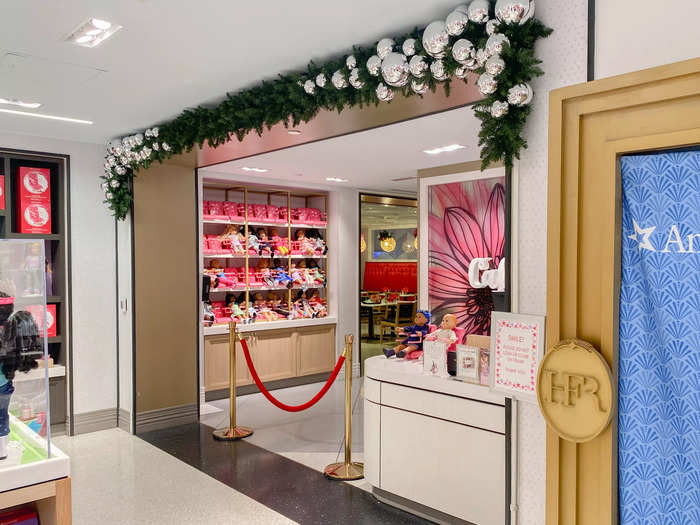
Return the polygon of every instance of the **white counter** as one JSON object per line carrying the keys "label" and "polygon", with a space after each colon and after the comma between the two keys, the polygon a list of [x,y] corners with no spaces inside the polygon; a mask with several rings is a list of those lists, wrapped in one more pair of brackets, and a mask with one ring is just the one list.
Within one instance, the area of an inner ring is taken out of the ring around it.
{"label": "white counter", "polygon": [[[322,318],[268,321],[263,321],[246,324],[237,324],[238,331],[242,333],[247,332],[255,332],[260,331],[311,326],[319,326],[323,325],[336,324],[337,320],[335,317],[326,317]],[[229,329],[228,324],[224,324],[203,328],[203,336],[214,335],[229,334]]]}
{"label": "white counter", "polygon": [[[365,477],[382,500],[424,515],[437,521],[455,522],[454,518],[480,525],[502,525],[507,522],[507,474],[510,470],[509,449],[509,413],[505,396],[490,392],[487,387],[465,383],[458,380],[422,375],[422,362],[393,359],[378,356],[365,360],[364,443]],[[414,508],[406,502],[418,503]]]}

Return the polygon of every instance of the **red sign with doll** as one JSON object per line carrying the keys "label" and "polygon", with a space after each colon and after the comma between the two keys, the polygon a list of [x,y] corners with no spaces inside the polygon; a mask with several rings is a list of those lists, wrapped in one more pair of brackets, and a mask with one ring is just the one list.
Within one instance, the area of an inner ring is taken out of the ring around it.
{"label": "red sign with doll", "polygon": [[18,208],[20,228],[20,233],[28,233],[51,234],[51,206],[50,183],[50,170],[46,168],[20,167],[18,178],[19,197]]}
{"label": "red sign with doll", "polygon": [[[56,304],[46,304],[46,337],[57,337],[56,309]],[[25,308],[32,316],[39,327],[43,326],[44,310],[42,305],[30,305]]]}

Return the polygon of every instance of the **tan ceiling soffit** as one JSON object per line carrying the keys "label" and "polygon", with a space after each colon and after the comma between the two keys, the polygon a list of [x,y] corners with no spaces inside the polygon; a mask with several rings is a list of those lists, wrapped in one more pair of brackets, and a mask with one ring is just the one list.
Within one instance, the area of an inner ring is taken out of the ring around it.
{"label": "tan ceiling soffit", "polygon": [[384,196],[368,194],[361,194],[361,201],[365,203],[382,204],[398,206],[417,207],[417,199],[409,199]]}
{"label": "tan ceiling soffit", "polygon": [[475,84],[476,76],[470,75],[467,82],[452,81],[450,97],[446,97],[443,89],[440,85],[435,93],[428,92],[424,97],[415,96],[407,98],[399,95],[390,103],[381,103],[377,106],[371,105],[362,108],[356,107],[343,110],[340,114],[335,111],[322,110],[309,123],[297,125],[296,129],[302,132],[298,135],[290,135],[282,124],[275,125],[260,136],[251,131],[240,143],[235,137],[225,144],[214,148],[205,145],[197,150],[197,167],[206,167],[229,161],[349,134],[425,116],[468,105],[483,99]]}
{"label": "tan ceiling soffit", "polygon": [[[417,170],[417,174],[418,178],[425,178],[444,175],[477,171],[481,170],[481,160],[476,160],[474,161],[470,161],[429,168],[421,169]],[[497,168],[503,166],[503,162],[498,162],[490,164],[489,168]]]}

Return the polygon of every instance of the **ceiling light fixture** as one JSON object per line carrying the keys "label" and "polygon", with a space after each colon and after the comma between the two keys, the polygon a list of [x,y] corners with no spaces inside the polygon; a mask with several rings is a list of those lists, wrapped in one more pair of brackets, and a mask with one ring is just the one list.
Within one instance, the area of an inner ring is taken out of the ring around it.
{"label": "ceiling light fixture", "polygon": [[346,179],[335,177],[326,177],[326,179],[324,180],[331,182],[343,183],[348,182],[348,179]]}
{"label": "ceiling light fixture", "polygon": [[245,166],[241,168],[244,171],[249,171],[261,173],[267,172],[270,170],[254,167],[249,167]]}
{"label": "ceiling light fixture", "polygon": [[23,116],[28,116],[47,119],[64,121],[69,122],[92,125],[93,121],[72,118],[52,115],[19,111],[0,108],[0,113],[5,113]]}
{"label": "ceiling light fixture", "polygon": [[465,146],[458,144],[453,144],[445,146],[427,150],[422,150],[427,154],[434,155],[447,152],[451,152],[457,150],[466,148]]}
{"label": "ceiling light fixture", "polygon": [[303,133],[300,130],[296,129],[289,129],[287,132],[288,134],[293,135],[299,135]]}
{"label": "ceiling light fixture", "polygon": [[4,104],[20,106],[20,107],[32,109],[36,109],[42,106],[42,104],[37,102],[25,102],[21,100],[10,98],[4,98],[0,97],[0,104]]}
{"label": "ceiling light fixture", "polygon": [[107,21],[96,18],[91,18],[80,24],[65,40],[81,46],[92,48],[97,46],[120,30],[122,26],[113,24]]}

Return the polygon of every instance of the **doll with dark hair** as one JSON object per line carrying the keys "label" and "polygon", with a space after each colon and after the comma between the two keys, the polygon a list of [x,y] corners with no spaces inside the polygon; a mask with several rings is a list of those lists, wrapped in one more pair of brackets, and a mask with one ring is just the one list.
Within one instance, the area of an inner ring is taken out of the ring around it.
{"label": "doll with dark hair", "polygon": [[17,371],[22,372],[27,372],[38,366],[36,360],[43,356],[43,348],[38,326],[29,312],[20,311],[9,316],[12,310],[14,299],[6,294],[0,292],[0,440],[0,460],[6,459],[8,450],[10,429],[8,411],[11,397],[14,392],[13,380]]}

